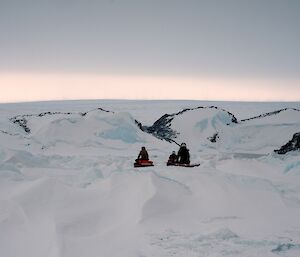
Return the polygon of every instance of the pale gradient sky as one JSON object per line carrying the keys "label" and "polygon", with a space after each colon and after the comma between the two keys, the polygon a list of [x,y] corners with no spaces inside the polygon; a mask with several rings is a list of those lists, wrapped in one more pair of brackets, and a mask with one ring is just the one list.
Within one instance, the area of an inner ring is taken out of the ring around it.
{"label": "pale gradient sky", "polygon": [[300,101],[300,1],[296,0],[142,0],[116,0],[110,1],[98,0],[0,0],[0,102],[63,99],[101,99],[105,98],[148,99],[176,99],[286,101]]}

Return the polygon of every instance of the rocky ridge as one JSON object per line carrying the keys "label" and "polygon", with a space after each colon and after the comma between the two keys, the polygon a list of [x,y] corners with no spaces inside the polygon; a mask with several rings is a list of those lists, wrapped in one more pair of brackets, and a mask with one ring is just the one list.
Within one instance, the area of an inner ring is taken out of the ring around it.
{"label": "rocky ridge", "polygon": [[294,134],[291,140],[284,145],[280,147],[280,149],[273,151],[279,154],[285,154],[291,151],[300,151],[300,132]]}
{"label": "rocky ridge", "polygon": [[260,115],[245,119],[240,120],[240,122],[244,122],[252,120],[257,119],[263,118],[275,115],[285,111],[291,110],[300,112],[300,110],[299,109],[291,108],[282,108],[284,109],[280,109],[272,112],[265,113]]}

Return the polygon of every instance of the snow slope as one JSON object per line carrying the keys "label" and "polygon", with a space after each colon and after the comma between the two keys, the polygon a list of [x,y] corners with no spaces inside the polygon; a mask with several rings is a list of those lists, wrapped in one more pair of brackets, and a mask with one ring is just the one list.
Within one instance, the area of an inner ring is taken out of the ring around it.
{"label": "snow slope", "polygon": [[[298,103],[235,103],[217,102],[208,104],[191,101],[156,101],[152,102],[128,101],[109,101],[12,104],[0,106],[0,257],[77,257],[88,256],[116,257],[223,256],[265,256],[300,256],[300,151],[290,152],[286,155],[279,155],[273,152],[291,139],[294,133],[300,131],[300,115]],[[191,109],[173,117],[168,127],[175,131],[178,142],[185,141],[190,149],[192,162],[200,162],[201,166],[191,169],[165,166],[170,151],[179,149],[177,145],[158,138],[141,130],[135,120],[148,127],[166,113],[179,113],[186,108]],[[154,167],[134,169],[133,162],[143,144],[147,148]],[[12,119],[16,117],[26,119],[27,131]],[[290,108],[275,114],[256,116],[288,107]],[[214,143],[207,138],[218,132],[218,137]],[[196,108],[213,105],[218,108]]]}
{"label": "snow slope", "polygon": [[246,153],[267,154],[281,146],[291,139],[294,134],[300,131],[300,110],[292,108],[281,109],[270,113],[266,113],[247,119],[239,120],[231,113],[218,107],[212,106],[207,107],[201,107],[190,109],[186,109],[174,114],[166,114],[156,121],[152,126],[146,129],[156,137],[172,142],[173,140],[178,144],[185,141],[192,151],[201,151],[206,148],[215,149],[225,152],[237,152]]}

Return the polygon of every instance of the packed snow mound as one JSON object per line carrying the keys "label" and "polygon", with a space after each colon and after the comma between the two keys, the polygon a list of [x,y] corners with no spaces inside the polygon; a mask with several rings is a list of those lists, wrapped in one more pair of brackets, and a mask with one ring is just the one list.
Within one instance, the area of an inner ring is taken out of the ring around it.
{"label": "packed snow mound", "polygon": [[242,121],[236,125],[229,128],[229,129],[220,131],[219,135],[221,139],[218,143],[220,148],[235,152],[250,152],[266,154],[273,152],[274,149],[277,149],[287,142],[296,133],[300,131],[300,111],[296,109],[284,109],[274,112],[265,114]]}
{"label": "packed snow mound", "polygon": [[229,112],[220,108],[213,106],[208,107],[199,107],[191,109],[185,109],[177,113],[171,114],[166,114],[156,121],[152,126],[147,128],[147,131],[157,137],[166,140],[170,142],[175,142],[178,144],[181,142],[185,142],[189,145],[198,145],[205,144],[210,141],[213,141],[213,139],[220,130],[227,126],[237,123],[237,120],[234,115]]}
{"label": "packed snow mound", "polygon": [[[96,109],[86,112],[77,113],[67,112],[51,112],[51,111],[39,113],[40,114],[32,114],[18,115],[11,118],[10,119],[11,122],[18,125],[27,133],[31,133],[32,127],[36,127],[37,123],[39,124],[41,120],[45,120],[49,121],[57,119],[57,117],[64,117],[74,115],[79,116],[77,115],[84,116],[91,112],[97,111],[101,111],[105,113],[114,113],[101,108],[96,108]],[[39,119],[34,119],[37,118]],[[34,122],[37,121],[39,122]]]}
{"label": "packed snow mound", "polygon": [[116,113],[105,110],[100,107],[91,111],[79,113],[63,112],[46,112],[38,114],[20,115],[14,117],[4,124],[9,124],[9,126],[0,124],[0,136],[8,146],[12,138],[16,141],[15,145],[19,145],[22,150],[26,145],[34,150],[40,149],[54,152],[60,149],[75,148],[81,150],[85,148],[92,147],[97,148],[101,147],[121,149],[137,144],[136,148],[148,142],[159,141],[141,130],[141,124],[132,117],[129,113],[123,112]]}
{"label": "packed snow mound", "polygon": [[29,122],[32,128],[32,138],[37,142],[41,144],[45,149],[56,145],[57,144],[70,144],[81,147],[92,145],[101,145],[112,146],[128,144],[145,143],[150,136],[140,130],[132,116],[128,113],[120,113],[114,114],[96,110],[98,111],[89,112],[86,116],[72,115],[67,117],[63,117],[51,119],[47,119],[43,122],[39,119],[34,119]]}
{"label": "packed snow mound", "polygon": [[[55,118],[57,115],[62,116],[70,115],[73,113],[67,112],[69,113],[57,112],[43,112],[45,113],[36,114],[18,115],[11,118],[10,119],[11,122],[18,125],[27,133],[31,133],[31,127],[28,123],[29,120],[31,120],[36,117],[36,118],[47,117],[48,120]],[[50,115],[50,119],[49,117]]]}
{"label": "packed snow mound", "polygon": [[22,140],[22,142],[26,140],[26,136],[24,135],[24,131],[21,127],[17,126],[16,125],[11,123],[7,120],[2,120],[4,121],[0,121],[0,137],[1,147],[6,148],[10,148],[14,146],[17,146]]}

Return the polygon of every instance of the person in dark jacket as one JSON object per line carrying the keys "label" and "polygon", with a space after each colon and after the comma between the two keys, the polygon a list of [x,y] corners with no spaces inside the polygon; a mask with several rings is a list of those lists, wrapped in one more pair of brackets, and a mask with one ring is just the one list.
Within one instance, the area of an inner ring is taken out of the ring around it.
{"label": "person in dark jacket", "polygon": [[145,147],[144,146],[142,147],[137,159],[142,160],[149,160],[149,156],[147,151]]}
{"label": "person in dark jacket", "polygon": [[185,143],[182,143],[179,150],[177,155],[178,157],[178,162],[181,164],[190,164],[190,157],[189,150],[187,148]]}

